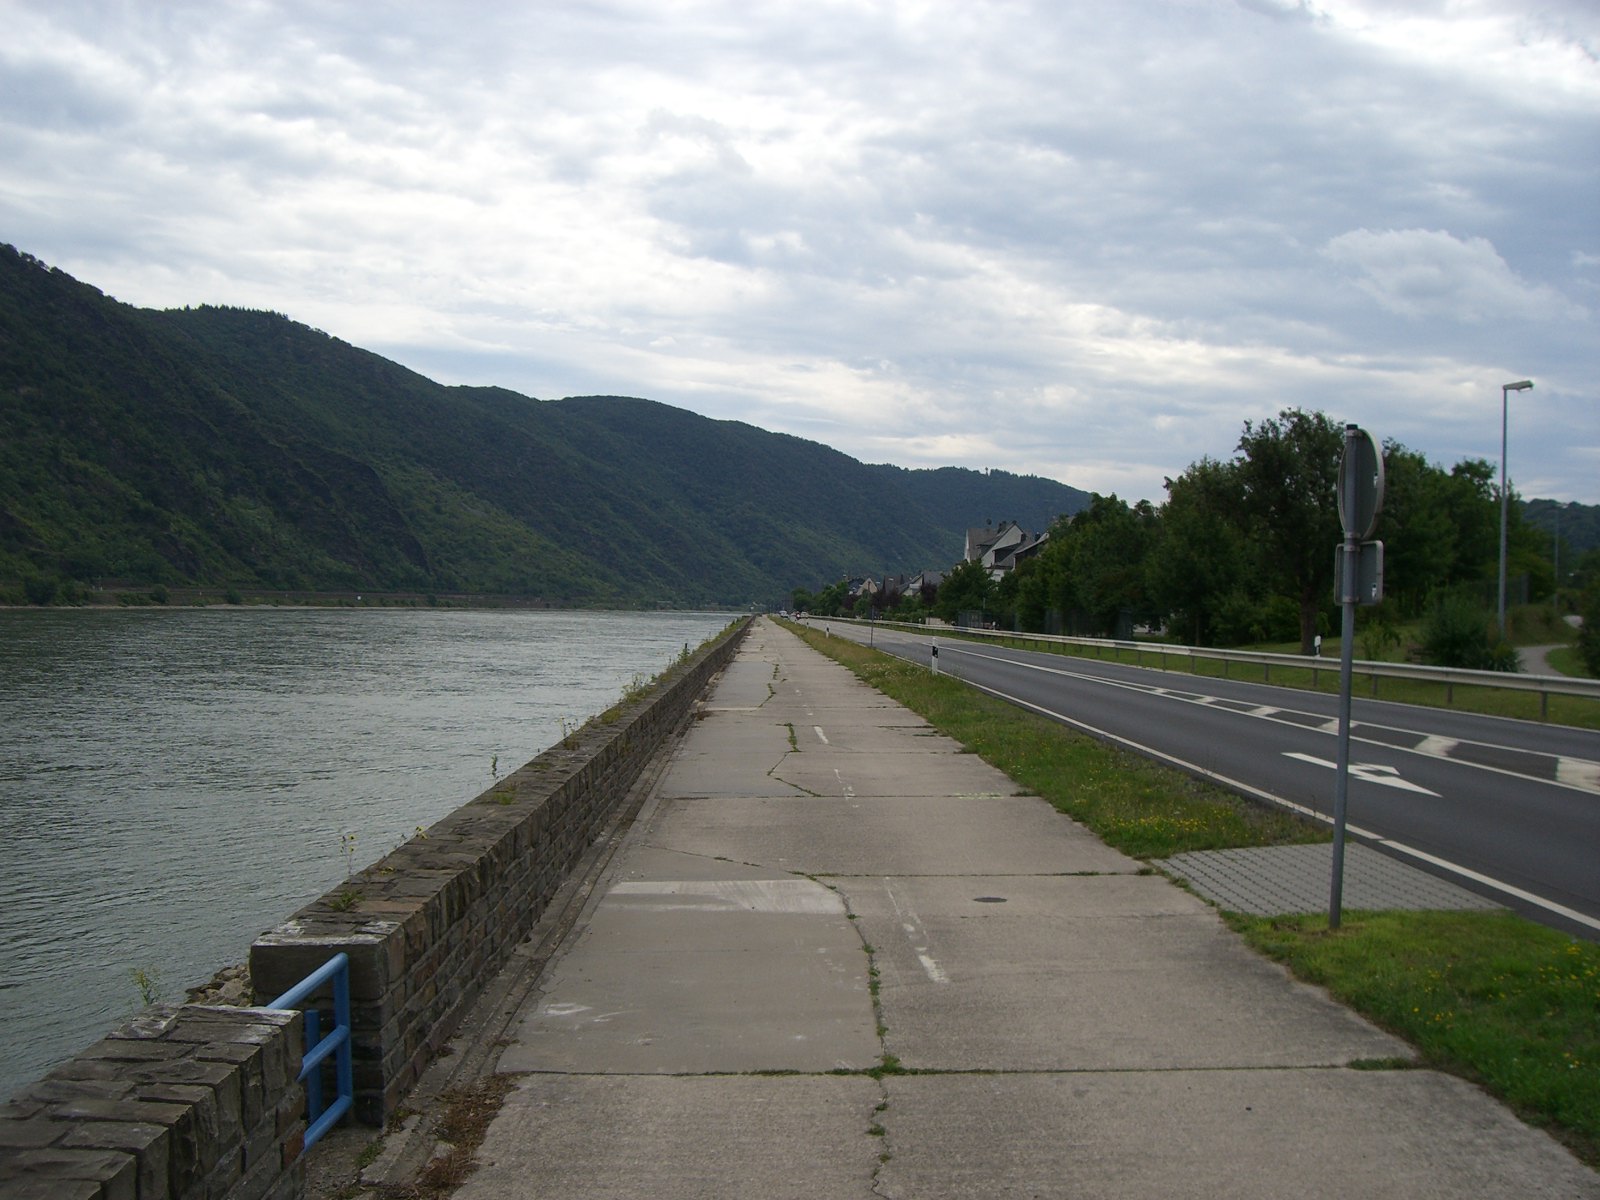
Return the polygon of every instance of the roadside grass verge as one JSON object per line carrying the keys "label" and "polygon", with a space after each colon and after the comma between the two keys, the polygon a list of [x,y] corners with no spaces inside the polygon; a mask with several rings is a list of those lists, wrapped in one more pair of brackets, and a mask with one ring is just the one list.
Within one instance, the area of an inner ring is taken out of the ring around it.
{"label": "roadside grass verge", "polygon": [[1548,657],[1552,667],[1561,674],[1581,678],[1592,678],[1583,659],[1581,651],[1575,646],[1564,646],[1550,652]]}
{"label": "roadside grass verge", "polygon": [[1323,841],[1332,837],[1323,826],[1248,801],[1221,788],[1165,768],[975,690],[956,680],[846,640],[788,623],[787,628],[850,669],[865,682],[927,719],[930,724],[1097,834],[1110,845],[1136,858],[1162,858],[1187,851]]}
{"label": "roadside grass verge", "polygon": [[1529,1123],[1545,1127],[1591,1166],[1600,1167],[1600,944],[1578,940],[1506,912],[1345,912],[1339,931],[1329,932],[1324,913],[1261,918],[1226,913],[1226,920],[1258,950],[1287,965],[1297,977],[1326,988],[1336,998],[1415,1045],[1424,1064],[1474,1081],[1505,1101]]}
{"label": "roadside grass verge", "polygon": [[[1223,916],[1252,946],[1416,1047],[1422,1064],[1472,1080],[1510,1105],[1524,1120],[1552,1132],[1589,1165],[1600,1169],[1600,944],[1582,941],[1505,912],[1345,912],[1339,932],[1328,931],[1326,913],[1260,918],[1228,913]],[[787,623],[785,627],[1102,837],[1109,844],[1137,858],[1162,858],[1185,851],[1328,840],[1325,829],[1285,814],[1281,815],[997,700],[951,679],[844,639]]]}
{"label": "roadside grass verge", "polygon": [[[1361,675],[1358,669],[1352,690],[1357,697],[1591,729],[1600,729],[1600,700],[1582,696],[1550,695],[1542,707],[1539,693],[1484,686],[1439,683]],[[1039,641],[1027,635],[1002,635],[973,639],[1004,644],[1031,650],[1174,671],[1200,678],[1224,678],[1338,695],[1340,667],[1337,656],[1325,658],[1319,667],[1232,663],[1168,652],[1161,642],[1149,641],[1132,648],[1111,644],[1085,646]],[[942,640],[962,638],[961,630],[940,627],[936,632]],[[1563,670],[1567,675],[1583,673]]]}

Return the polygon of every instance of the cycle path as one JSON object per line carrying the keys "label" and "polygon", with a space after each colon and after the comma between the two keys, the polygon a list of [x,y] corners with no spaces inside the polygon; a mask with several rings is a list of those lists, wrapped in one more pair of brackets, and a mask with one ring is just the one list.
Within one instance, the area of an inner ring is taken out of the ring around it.
{"label": "cycle path", "polygon": [[539,1197],[1135,1197],[1600,1196],[1600,1177],[1469,1083],[1409,1064],[1410,1048],[1248,950],[1203,901],[1123,856],[781,628],[760,620],[715,686],[565,940],[508,1026],[495,1069],[514,1082],[457,1200]]}

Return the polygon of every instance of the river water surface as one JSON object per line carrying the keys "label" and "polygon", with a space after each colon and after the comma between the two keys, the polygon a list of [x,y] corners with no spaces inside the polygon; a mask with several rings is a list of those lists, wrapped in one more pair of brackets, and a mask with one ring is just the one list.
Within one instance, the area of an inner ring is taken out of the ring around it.
{"label": "river water surface", "polygon": [[251,941],[344,878],[464,803],[615,701],[636,677],[653,675],[729,623],[727,614],[506,612],[379,609],[218,609],[0,610],[0,1100],[91,1043],[143,1005],[142,975],[162,1000],[180,1000],[219,969],[245,961]]}

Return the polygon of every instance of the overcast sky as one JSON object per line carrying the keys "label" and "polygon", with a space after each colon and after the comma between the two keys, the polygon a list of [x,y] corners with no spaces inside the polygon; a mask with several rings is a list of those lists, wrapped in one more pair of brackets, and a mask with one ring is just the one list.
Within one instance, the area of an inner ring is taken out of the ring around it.
{"label": "overcast sky", "polygon": [[537,397],[630,394],[823,442],[868,462],[1006,468],[1129,499],[1164,499],[1163,481],[1202,457],[1230,458],[1245,422],[1299,406],[1358,423],[1447,467],[1468,456],[1500,461],[1501,384],[1530,377],[1536,386],[1511,398],[1509,473],[1522,495],[1600,503],[1600,12],[1595,0],[1058,0],[1051,2],[788,0],[420,3],[319,0],[0,0],[0,238],[132,304],[159,308],[204,302],[274,309],[448,383],[497,384]]}

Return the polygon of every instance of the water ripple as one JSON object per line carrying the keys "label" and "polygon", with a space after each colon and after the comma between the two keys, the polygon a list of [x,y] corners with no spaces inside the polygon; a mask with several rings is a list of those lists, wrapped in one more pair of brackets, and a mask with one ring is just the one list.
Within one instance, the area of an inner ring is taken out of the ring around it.
{"label": "water ripple", "polygon": [[0,1099],[92,1042],[141,1003],[134,970],[155,975],[167,1000],[245,957],[250,941],[346,875],[343,832],[356,834],[355,867],[363,866],[489,786],[491,762],[506,774],[560,738],[562,729],[610,706],[638,673],[653,674],[727,622],[715,614],[516,613],[218,608],[201,610],[0,610],[0,1012],[9,1042],[0,1070]]}

